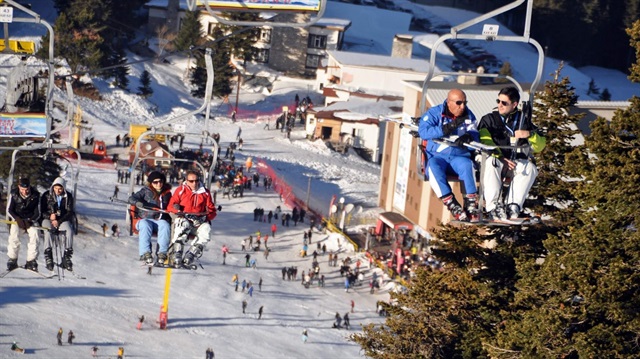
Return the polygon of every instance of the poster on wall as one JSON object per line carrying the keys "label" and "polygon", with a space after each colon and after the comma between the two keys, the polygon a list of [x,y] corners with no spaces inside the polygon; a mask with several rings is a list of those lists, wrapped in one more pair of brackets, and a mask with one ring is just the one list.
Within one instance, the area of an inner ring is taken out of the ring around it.
{"label": "poster on wall", "polygon": [[[409,129],[405,127],[401,131],[399,144],[397,166],[395,180],[393,203],[393,207],[401,213],[404,213],[405,207],[407,188],[409,173],[409,167],[410,163],[413,138],[409,133]],[[412,119],[407,115],[403,113],[403,121],[410,123]]]}

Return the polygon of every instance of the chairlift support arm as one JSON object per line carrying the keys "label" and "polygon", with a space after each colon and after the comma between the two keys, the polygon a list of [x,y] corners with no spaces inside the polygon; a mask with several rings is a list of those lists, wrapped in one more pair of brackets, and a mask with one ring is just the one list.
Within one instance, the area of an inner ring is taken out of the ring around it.
{"label": "chairlift support arm", "polygon": [[[422,95],[422,100],[420,106],[420,110],[423,114],[426,111],[427,99],[426,95],[429,83],[434,78],[437,50],[440,45],[445,41],[451,39],[485,40],[529,43],[537,49],[538,55],[536,74],[529,90],[529,101],[533,103],[535,93],[541,78],[544,65],[544,51],[541,45],[535,40],[530,37],[530,30],[533,0],[517,0],[511,3],[458,25],[451,28],[451,33],[440,36],[433,45],[430,56],[430,63],[427,75],[423,84]],[[518,7],[526,1],[527,7],[524,31],[522,36],[504,36],[498,35],[494,37],[488,38],[484,35],[478,34],[461,34],[458,32],[469,27]],[[472,73],[467,75],[482,77],[498,77],[500,76],[485,76],[495,74],[480,74]],[[519,92],[523,93],[522,89],[512,77],[505,77],[518,86]],[[459,73],[443,72],[437,75],[459,75]]]}

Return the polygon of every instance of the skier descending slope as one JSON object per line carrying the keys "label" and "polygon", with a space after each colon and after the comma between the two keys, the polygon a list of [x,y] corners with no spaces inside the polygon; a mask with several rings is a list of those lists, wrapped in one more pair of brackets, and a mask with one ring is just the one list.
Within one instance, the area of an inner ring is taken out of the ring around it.
{"label": "skier descending slope", "polygon": [[[182,215],[175,219],[175,229],[172,241],[175,250],[174,255],[174,265],[176,268],[187,267],[192,267],[194,259],[200,257],[206,244],[210,239],[210,232],[211,228],[210,221],[216,217],[217,212],[210,193],[198,179],[198,174],[193,171],[187,171],[185,182],[177,188],[172,196],[168,206],[168,211]],[[183,247],[191,233],[196,237],[189,250],[183,257]]]}

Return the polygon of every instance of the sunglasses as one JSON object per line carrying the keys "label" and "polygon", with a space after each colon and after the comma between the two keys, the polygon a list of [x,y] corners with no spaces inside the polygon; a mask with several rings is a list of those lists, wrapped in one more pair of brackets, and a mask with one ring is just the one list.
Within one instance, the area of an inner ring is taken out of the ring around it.
{"label": "sunglasses", "polygon": [[460,106],[464,104],[465,105],[467,105],[468,101],[464,100],[466,101],[459,100],[457,101],[451,101],[453,102],[457,105]]}
{"label": "sunglasses", "polygon": [[194,180],[186,180],[187,182],[192,183],[197,182],[197,179],[192,179]]}
{"label": "sunglasses", "polygon": [[154,184],[161,184],[164,182],[161,180],[155,180],[151,182]]}
{"label": "sunglasses", "polygon": [[504,106],[509,106],[513,103],[510,103],[506,101],[501,101],[500,99],[496,99],[496,103],[498,104],[502,104]]}

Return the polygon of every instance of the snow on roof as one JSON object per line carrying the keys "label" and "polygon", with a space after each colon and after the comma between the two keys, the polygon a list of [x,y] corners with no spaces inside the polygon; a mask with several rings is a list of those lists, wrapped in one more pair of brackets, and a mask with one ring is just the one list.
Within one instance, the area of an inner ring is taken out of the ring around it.
{"label": "snow on roof", "polygon": [[325,107],[317,107],[313,109],[317,114],[317,118],[328,115],[345,120],[354,121],[360,121],[370,119],[376,119],[382,116],[393,114],[398,112],[402,107],[402,100],[387,100],[376,98],[369,98],[351,97],[349,101],[342,101],[333,103]]}
{"label": "snow on roof", "polygon": [[402,70],[420,73],[427,74],[429,67],[429,61],[417,59],[400,58],[382,55],[377,55],[343,51],[327,51],[328,55],[332,57],[341,64],[354,67],[373,67],[387,69]]}
{"label": "snow on roof", "polygon": [[575,106],[577,107],[590,108],[613,109],[621,109],[629,107],[631,103],[628,101],[578,101]]}
{"label": "snow on roof", "polygon": [[352,23],[351,21],[347,19],[333,18],[329,18],[323,17],[315,23],[312,27],[321,27],[319,26],[328,27],[341,27],[345,29],[350,27]]}

